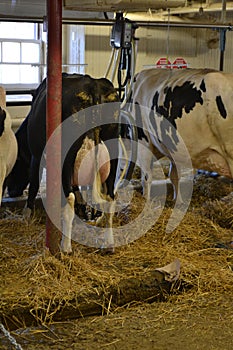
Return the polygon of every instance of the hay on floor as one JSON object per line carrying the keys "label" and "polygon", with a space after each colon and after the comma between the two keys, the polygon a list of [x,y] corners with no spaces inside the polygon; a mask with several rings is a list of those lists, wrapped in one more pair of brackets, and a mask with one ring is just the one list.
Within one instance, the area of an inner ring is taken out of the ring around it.
{"label": "hay on floor", "polygon": [[[45,247],[45,221],[37,214],[30,223],[25,222],[19,213],[5,212],[4,217],[0,222],[1,276],[1,290],[0,311],[2,320],[9,321],[9,315],[17,327],[22,326],[24,321],[17,310],[30,310],[31,317],[38,323],[51,323],[58,314],[72,303],[72,308],[80,306],[80,299],[88,304],[95,303],[98,299],[103,312],[109,312],[115,308],[110,300],[104,300],[104,296],[109,294],[110,289],[117,287],[122,280],[133,278],[139,278],[157,267],[163,266],[178,258],[181,263],[181,271],[180,282],[175,284],[173,299],[182,297],[184,307],[194,296],[205,295],[208,304],[208,296],[213,293],[217,296],[232,291],[233,279],[233,252],[231,244],[233,240],[232,221],[232,214],[223,206],[228,204],[223,201],[220,222],[213,220],[213,208],[210,203],[220,212],[219,202],[214,199],[210,202],[206,182],[202,179],[205,191],[201,192],[201,183],[194,185],[193,201],[181,224],[171,233],[166,233],[166,225],[173,208],[166,206],[156,223],[139,239],[127,245],[117,248],[115,254],[106,256],[101,254],[94,248],[87,247],[73,242],[74,253],[70,256],[64,256],[60,259],[51,256]],[[135,192],[132,204],[115,218],[115,223],[123,225],[138,215],[138,211],[143,207],[143,200],[140,193]],[[225,220],[225,214],[230,217],[228,227],[222,227],[221,222]],[[224,195],[229,194],[232,188],[228,184],[228,191],[224,186]],[[201,199],[199,205],[197,200],[198,193]],[[221,182],[217,185],[213,187],[220,189]],[[206,202],[206,208],[202,206]]]}

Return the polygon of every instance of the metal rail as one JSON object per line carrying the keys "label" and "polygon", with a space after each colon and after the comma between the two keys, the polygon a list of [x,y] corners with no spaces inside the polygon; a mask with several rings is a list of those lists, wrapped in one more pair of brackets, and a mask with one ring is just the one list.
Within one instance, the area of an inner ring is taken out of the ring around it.
{"label": "metal rail", "polygon": [[[28,90],[6,90],[6,95],[10,96],[17,95],[33,95],[33,94],[35,91],[35,89],[30,89]],[[30,106],[32,103],[32,101],[28,100],[19,100],[17,101],[6,101],[6,105],[9,107],[14,106]]]}
{"label": "metal rail", "polygon": [[[173,21],[175,22],[170,22],[170,27],[191,28],[213,28],[218,29],[233,30],[233,25],[229,24],[215,23],[211,24],[203,23],[182,23]],[[62,24],[68,24],[81,25],[112,26],[115,22],[115,20],[93,19],[94,20],[88,19],[76,19],[62,18]],[[44,23],[44,18],[26,17],[20,17],[22,18],[14,17],[0,16],[0,21],[5,22],[3,21],[12,22],[21,22]],[[135,21],[139,27],[167,27],[167,21],[142,21],[138,20],[140,21]]]}

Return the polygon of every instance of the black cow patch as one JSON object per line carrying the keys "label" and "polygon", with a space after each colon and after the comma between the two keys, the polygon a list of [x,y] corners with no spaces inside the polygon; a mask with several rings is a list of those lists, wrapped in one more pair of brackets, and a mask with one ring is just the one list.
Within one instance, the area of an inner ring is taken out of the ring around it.
{"label": "black cow patch", "polygon": [[[176,145],[176,143],[177,145],[179,140],[177,135],[176,128],[171,125],[172,124],[167,121],[167,117],[165,120],[161,114],[155,114],[154,111],[155,110],[157,111],[156,107],[158,104],[158,99],[159,95],[157,91],[153,97],[151,109],[149,116],[150,122],[157,140],[159,143],[164,145],[168,149],[172,152],[174,152],[177,150]],[[159,137],[158,128],[160,129],[160,135]]]}
{"label": "black cow patch", "polygon": [[181,86],[177,86],[172,90],[171,86],[164,89],[165,99],[163,105],[158,105],[158,97],[157,100],[157,104],[155,104],[156,112],[163,116],[176,128],[176,124],[175,120],[182,117],[183,110],[188,114],[195,106],[198,103],[202,105],[203,103],[202,95],[202,91],[194,87],[194,83],[187,81]]}
{"label": "black cow patch", "polygon": [[225,119],[226,119],[227,115],[227,113],[223,102],[221,96],[216,96],[216,103],[221,116]]}
{"label": "black cow patch", "polygon": [[154,110],[155,105],[157,105],[158,101],[158,92],[156,92],[153,98],[152,102],[151,111],[150,109],[149,119],[152,127],[154,131],[154,134],[159,142],[161,143],[161,140],[159,139],[158,132],[158,120],[154,119],[156,118],[160,118],[160,115],[156,115],[155,117]]}
{"label": "black cow patch", "polygon": [[0,106],[0,135],[1,137],[4,131],[4,124],[6,117],[6,113]]}
{"label": "black cow patch", "polygon": [[200,89],[204,92],[206,92],[206,86],[204,80],[205,79],[203,79],[200,85]]}
{"label": "black cow patch", "polygon": [[141,139],[145,139],[147,143],[149,141],[146,135],[143,130],[143,126],[142,117],[140,106],[138,102],[136,102],[135,105],[135,111],[136,123],[138,134],[138,139],[143,140]]}

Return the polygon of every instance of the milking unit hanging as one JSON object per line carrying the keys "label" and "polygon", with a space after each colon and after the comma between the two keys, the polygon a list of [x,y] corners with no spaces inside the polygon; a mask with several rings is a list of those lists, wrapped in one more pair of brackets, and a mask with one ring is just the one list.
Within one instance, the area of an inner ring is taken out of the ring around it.
{"label": "milking unit hanging", "polygon": [[126,173],[124,179],[128,180],[131,178],[137,158],[137,128],[134,120],[130,112],[127,110],[126,105],[129,100],[132,88],[135,71],[137,48],[137,44],[138,40],[135,36],[135,32],[138,27],[136,23],[123,17],[123,13],[116,13],[116,20],[112,27],[110,43],[112,50],[108,66],[105,74],[105,78],[109,77],[113,84],[117,75],[117,88],[121,100],[120,113],[120,135],[128,138],[132,141],[131,146],[130,157]]}

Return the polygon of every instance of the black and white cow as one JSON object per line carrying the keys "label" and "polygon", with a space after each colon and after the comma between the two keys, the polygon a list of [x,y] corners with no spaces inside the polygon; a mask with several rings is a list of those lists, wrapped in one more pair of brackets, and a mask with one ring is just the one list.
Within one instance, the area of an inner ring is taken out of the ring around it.
{"label": "black and white cow", "polygon": [[[105,78],[95,79],[88,75],[68,74],[62,74],[62,121],[70,121],[71,128],[62,133],[62,139],[66,140],[70,138],[74,140],[64,157],[62,172],[62,182],[64,198],[62,198],[64,227],[61,251],[68,253],[72,252],[71,243],[71,229],[74,216],[74,188],[81,185],[93,185],[93,197],[105,202],[114,202],[114,186],[117,169],[117,143],[112,147],[107,147],[108,140],[117,140],[119,135],[118,114],[117,107],[107,108],[108,103],[120,101],[118,95],[111,82]],[[29,180],[29,190],[27,202],[27,207],[32,210],[34,206],[35,198],[38,192],[41,178],[40,163],[46,143],[46,80],[44,80],[38,88],[34,96],[30,112],[16,134],[19,146],[18,158],[16,164],[7,180],[8,192],[10,196],[21,195]],[[113,234],[111,229],[113,212],[106,214],[109,235],[108,240],[110,250],[114,248]],[[100,105],[100,107],[84,115],[90,106]],[[82,129],[87,131],[79,136]],[[101,118],[103,118],[103,125],[101,125]],[[101,113],[110,113],[107,116]],[[17,181],[22,174],[20,182]],[[28,171],[30,166],[30,176]],[[99,173],[97,177],[95,172]],[[108,120],[108,124],[104,125]],[[100,166],[96,166],[97,162]]]}
{"label": "black and white cow", "polygon": [[14,132],[12,131],[11,124],[11,118],[9,113],[6,108],[6,94],[4,89],[0,86],[0,206],[1,206],[3,187],[4,181],[5,179],[12,169],[15,163],[17,155],[17,144]]}
{"label": "black and white cow", "polygon": [[[135,77],[132,95],[132,99],[134,116],[140,128],[139,137],[152,151],[157,159],[163,156],[169,157],[171,161],[171,180],[174,185],[174,189],[178,193],[179,177],[176,167],[177,163],[181,165],[186,162],[189,155],[191,160],[193,168],[202,169],[215,172],[226,177],[233,178],[233,103],[233,74],[228,74],[209,69],[188,69],[179,70],[161,69],[149,69],[139,72]],[[150,167],[151,158],[139,153],[139,162],[144,164],[145,174],[145,192],[148,197],[150,193],[150,186],[152,178]],[[181,148],[187,148],[186,157],[181,151],[179,156],[179,147],[181,141],[185,142]],[[173,158],[175,153],[177,161]]]}

